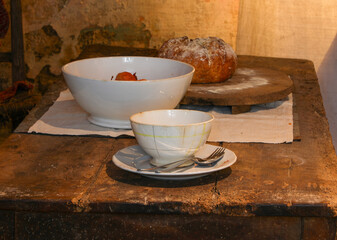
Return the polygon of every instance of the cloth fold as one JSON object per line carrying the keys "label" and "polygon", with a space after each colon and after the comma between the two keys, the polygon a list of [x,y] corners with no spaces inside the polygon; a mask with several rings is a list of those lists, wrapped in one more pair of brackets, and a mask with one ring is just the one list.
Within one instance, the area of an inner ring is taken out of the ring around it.
{"label": "cloth fold", "polygon": [[[232,115],[230,107],[224,106],[205,106],[181,105],[181,109],[192,109],[210,112],[215,118],[208,141],[213,142],[251,142],[276,143],[293,142],[293,134],[292,95],[290,94],[286,99],[266,104],[252,106],[251,111],[246,113]],[[69,90],[62,91],[59,97],[53,105],[49,109],[28,131],[30,133],[39,133],[57,135],[95,135],[115,137],[122,135],[134,136],[132,130],[114,129],[101,127],[90,123],[87,119],[88,115],[75,101]]]}

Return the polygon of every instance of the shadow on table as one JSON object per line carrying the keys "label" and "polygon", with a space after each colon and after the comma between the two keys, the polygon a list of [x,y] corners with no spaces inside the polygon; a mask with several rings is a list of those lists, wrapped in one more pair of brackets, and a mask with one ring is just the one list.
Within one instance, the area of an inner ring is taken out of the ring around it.
{"label": "shadow on table", "polygon": [[194,179],[186,180],[159,180],[150,178],[133,173],[125,171],[116,167],[111,160],[106,165],[106,172],[109,177],[114,180],[120,182],[127,184],[138,186],[150,187],[171,188],[178,188],[182,187],[206,185],[220,181],[226,178],[230,175],[232,171],[230,167],[203,177]]}

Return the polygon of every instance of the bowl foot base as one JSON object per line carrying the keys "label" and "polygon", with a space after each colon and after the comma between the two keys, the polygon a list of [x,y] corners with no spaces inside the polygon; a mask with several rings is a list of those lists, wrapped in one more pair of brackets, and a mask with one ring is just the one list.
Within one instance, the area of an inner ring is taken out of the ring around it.
{"label": "bowl foot base", "polygon": [[131,129],[131,126],[129,121],[127,120],[115,120],[103,118],[97,117],[91,115],[88,117],[88,121],[91,122],[91,123],[101,127],[111,128],[118,129]]}

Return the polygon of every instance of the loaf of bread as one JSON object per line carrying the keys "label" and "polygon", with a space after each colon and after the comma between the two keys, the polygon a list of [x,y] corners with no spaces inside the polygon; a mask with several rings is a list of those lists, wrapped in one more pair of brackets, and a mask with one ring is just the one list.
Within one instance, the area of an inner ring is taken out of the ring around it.
{"label": "loaf of bread", "polygon": [[158,54],[159,57],[173,59],[188,63],[195,67],[195,72],[191,83],[217,83],[227,81],[234,73],[237,66],[237,56],[232,47],[221,39],[216,37],[189,39],[187,36],[183,37],[171,39],[165,42],[161,47]]}

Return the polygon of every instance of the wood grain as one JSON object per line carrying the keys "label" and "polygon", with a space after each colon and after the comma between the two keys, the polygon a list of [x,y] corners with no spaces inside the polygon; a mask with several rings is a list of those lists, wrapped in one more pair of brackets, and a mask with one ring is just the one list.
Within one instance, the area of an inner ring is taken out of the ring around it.
{"label": "wood grain", "polygon": [[[80,229],[84,229],[88,220],[95,219],[103,223],[89,229],[88,234],[99,234],[103,237],[114,226],[134,226],[132,233],[119,227],[119,233],[126,237],[138,232],[139,236],[144,236],[153,227],[154,235],[169,229],[173,236],[179,236],[180,228],[182,232],[196,227],[195,222],[204,219],[205,221],[199,231],[201,238],[208,229],[220,230],[219,234],[236,234],[239,239],[255,236],[252,230],[263,231],[267,239],[283,238],[290,239],[299,239],[299,237],[318,236],[334,238],[337,213],[337,157],[333,147],[316,75],[312,62],[303,60],[239,56],[239,67],[257,68],[262,67],[283,72],[290,76],[294,83],[293,95],[296,103],[301,140],[288,144],[234,143],[219,143],[223,146],[235,152],[238,158],[237,162],[229,168],[202,178],[186,181],[163,181],[146,178],[117,168],[111,161],[111,157],[119,150],[137,143],[135,139],[130,137],[108,138],[103,137],[53,136],[34,134],[15,133],[0,145],[0,210],[5,211],[16,212],[16,231],[25,238],[39,233],[48,235],[43,225],[55,232],[64,230],[71,237],[73,233],[81,234]],[[81,227],[74,228],[74,232],[69,232],[67,223]],[[311,228],[317,224],[321,227],[317,231]],[[49,222],[59,224],[52,228]],[[103,222],[110,224],[111,228],[105,226]],[[215,222],[219,228],[212,226]],[[93,231],[100,228],[99,233]],[[32,113],[39,114],[39,110]],[[211,235],[215,239],[219,236]]]}
{"label": "wood grain", "polygon": [[250,106],[258,104],[268,103],[283,99],[291,93],[293,89],[293,82],[284,72],[263,68],[238,68],[232,78],[222,83],[210,84],[193,84],[189,87],[185,96],[180,104],[203,105],[232,106],[236,107],[234,113],[246,112],[250,110]]}

